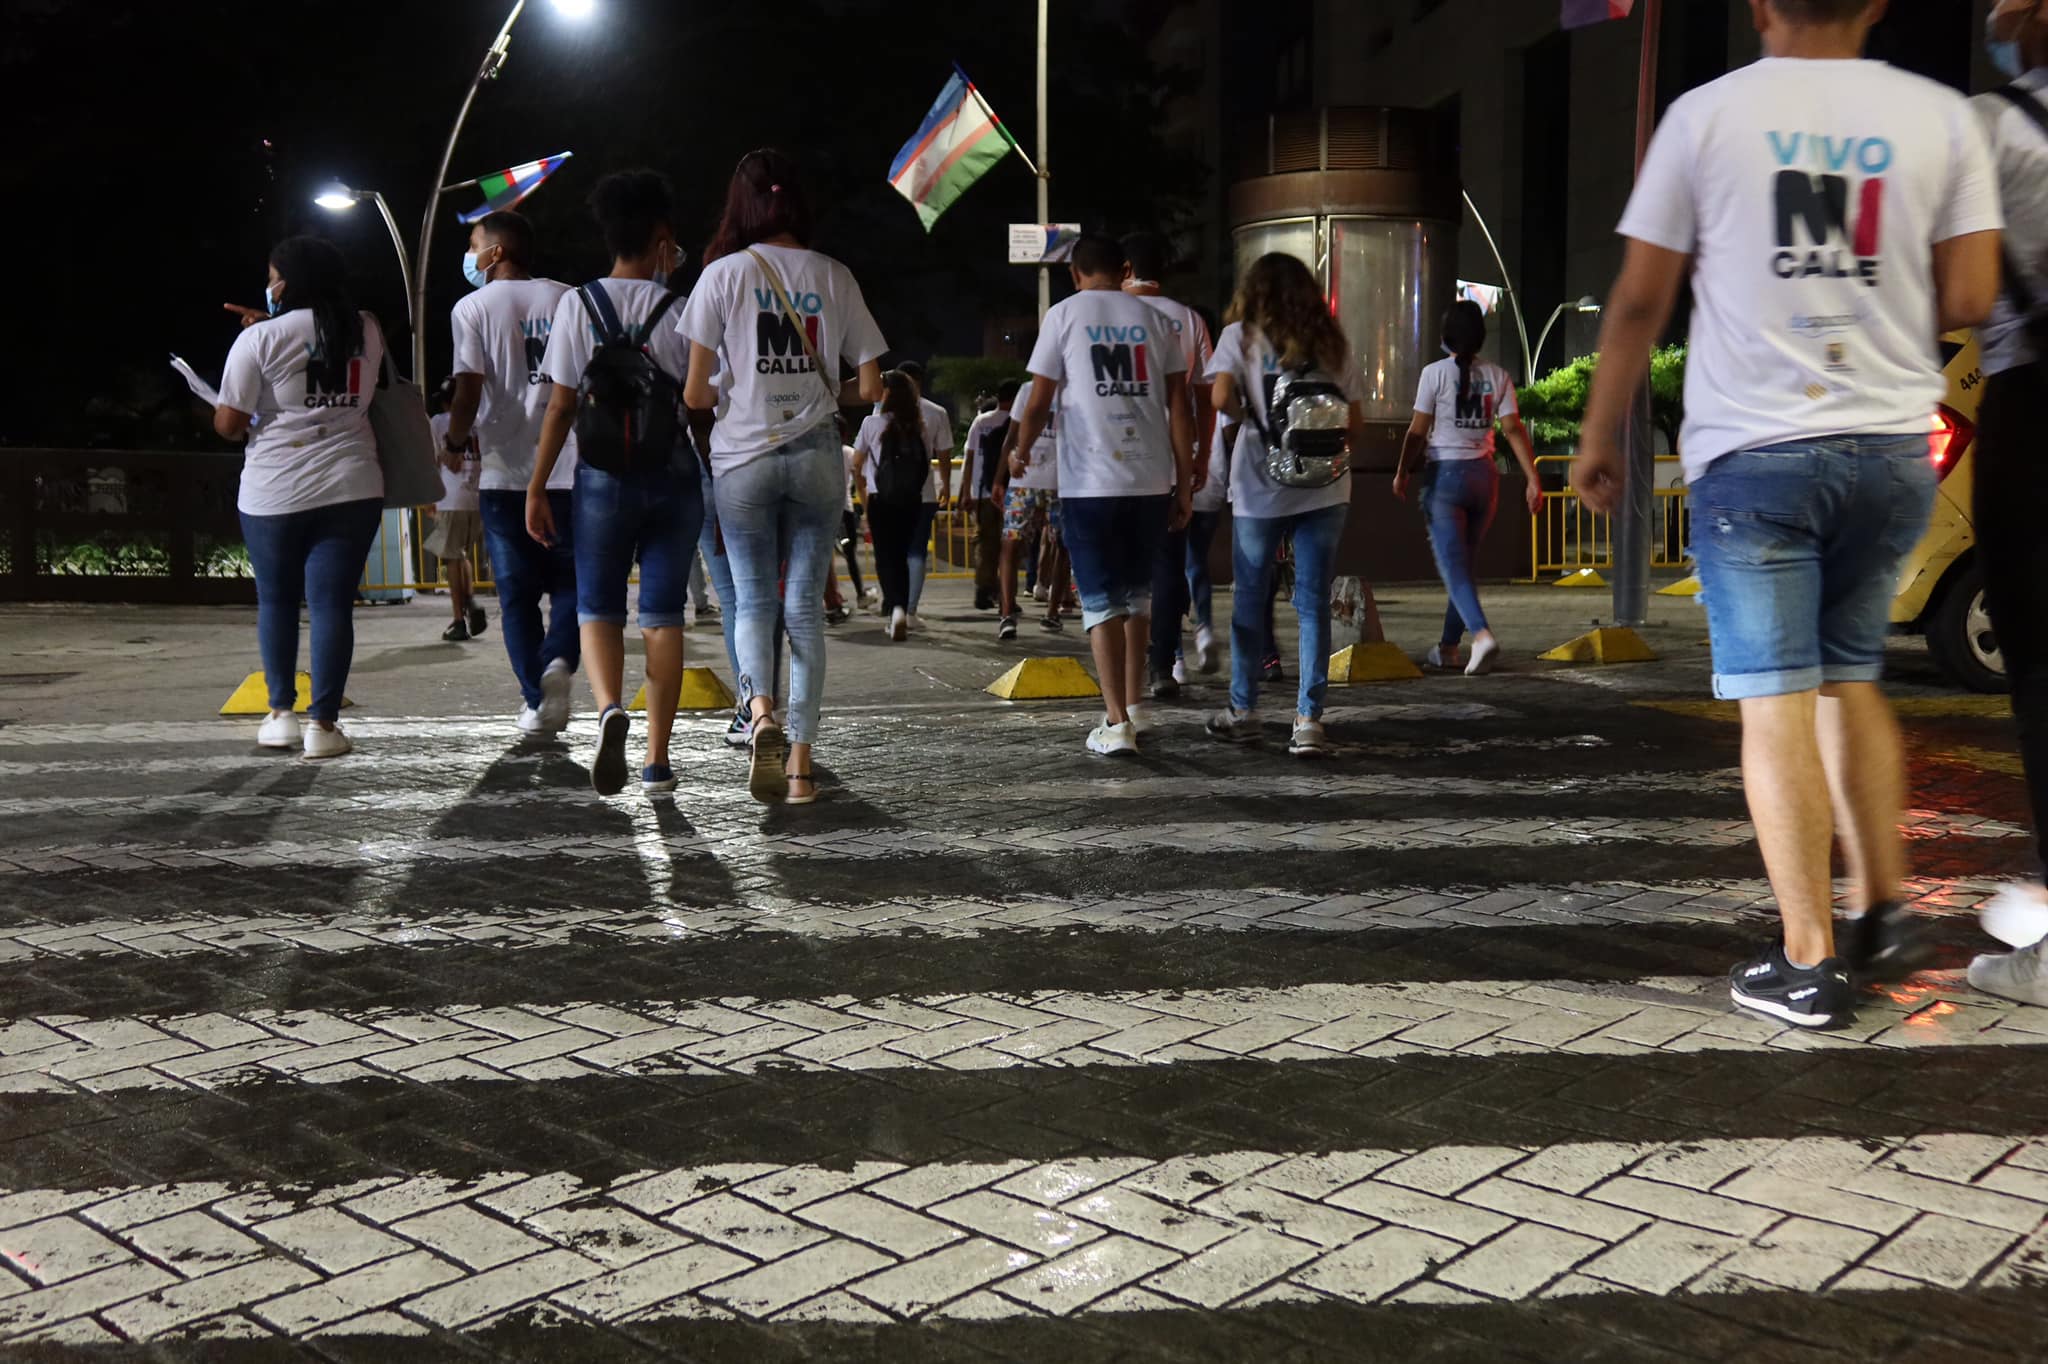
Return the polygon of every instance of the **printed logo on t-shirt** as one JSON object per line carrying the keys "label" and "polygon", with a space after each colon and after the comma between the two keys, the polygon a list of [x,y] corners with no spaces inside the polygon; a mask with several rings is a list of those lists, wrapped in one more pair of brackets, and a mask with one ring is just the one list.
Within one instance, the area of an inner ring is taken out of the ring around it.
{"label": "printed logo on t-shirt", "polygon": [[308,359],[305,405],[307,409],[336,408],[356,408],[361,406],[361,383],[362,357],[352,358],[348,365],[344,388],[331,390],[318,386],[313,370],[320,360],[318,346],[308,344],[306,348]]}
{"label": "printed logo on t-shirt", "polygon": [[[543,316],[521,319],[519,323],[523,341],[523,351],[528,371],[527,380],[530,385],[539,385],[545,378],[542,367],[553,318]],[[593,326],[593,340],[598,340]]]}
{"label": "printed logo on t-shirt", "polygon": [[1884,175],[1895,159],[1892,144],[1882,137],[1828,136],[1809,133],[1769,131],[1767,135],[1780,170],[1774,173],[1773,198],[1776,249],[1770,266],[1781,280],[1817,278],[1856,279],[1874,288],[1880,285]]}
{"label": "printed logo on t-shirt", "polygon": [[1480,387],[1486,381],[1475,379],[1473,386],[1463,395],[1454,397],[1454,427],[1463,430],[1488,431],[1494,426],[1495,397],[1490,386]]}
{"label": "printed logo on t-shirt", "polygon": [[756,371],[762,374],[798,374],[815,372],[804,343],[807,336],[811,350],[819,348],[819,315],[824,307],[822,297],[815,292],[791,291],[789,297],[794,309],[803,316],[803,335],[799,333],[781,307],[773,290],[757,288],[753,290],[758,309],[756,335]]}
{"label": "printed logo on t-shirt", "polygon": [[1086,327],[1097,396],[1144,397],[1150,394],[1148,347],[1149,331],[1143,324],[1126,326],[1103,325]]}

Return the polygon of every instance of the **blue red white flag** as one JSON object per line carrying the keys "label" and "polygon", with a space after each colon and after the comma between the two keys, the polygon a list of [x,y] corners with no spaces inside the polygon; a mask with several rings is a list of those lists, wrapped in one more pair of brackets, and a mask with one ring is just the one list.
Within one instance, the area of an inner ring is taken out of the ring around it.
{"label": "blue red white flag", "polygon": [[476,183],[485,196],[484,206],[459,216],[462,223],[474,223],[493,212],[511,208],[530,194],[550,175],[572,156],[572,152],[565,152],[481,177]]}
{"label": "blue red white flag", "polygon": [[1564,29],[1577,29],[1608,20],[1627,18],[1632,11],[1634,0],[1563,0],[1561,21]]}
{"label": "blue red white flag", "polygon": [[928,231],[946,208],[1015,146],[1014,141],[970,81],[957,69],[913,136],[899,151],[890,169],[889,181],[912,205]]}

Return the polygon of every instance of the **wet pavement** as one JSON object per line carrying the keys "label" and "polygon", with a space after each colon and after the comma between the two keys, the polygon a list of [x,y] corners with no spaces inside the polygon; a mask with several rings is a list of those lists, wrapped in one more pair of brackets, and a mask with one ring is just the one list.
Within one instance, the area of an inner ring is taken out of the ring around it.
{"label": "wet pavement", "polygon": [[[252,723],[211,716],[250,665],[249,612],[42,607],[0,611],[11,666],[0,678],[0,1357],[230,1360],[2006,1360],[2048,1355],[2048,1013],[1978,996],[1963,983],[1979,901],[2031,858],[2004,703],[1944,689],[1909,644],[1895,658],[1913,762],[1912,892],[1942,950],[1936,969],[1867,999],[1853,1029],[1815,1037],[1730,1011],[1722,977],[1775,923],[1737,778],[1733,711],[1706,701],[1698,608],[1659,601],[1658,664],[1570,671],[1529,661],[1606,603],[1541,589],[1498,593],[1512,656],[1504,673],[1332,689],[1330,761],[1287,758],[1279,703],[1263,748],[1220,747],[1200,732],[1221,680],[1200,677],[1138,759],[1111,764],[1084,753],[1085,705],[999,703],[978,690],[1027,650],[1079,652],[1078,631],[1001,646],[958,584],[938,583],[927,636],[891,647],[869,616],[837,629],[818,807],[758,808],[713,716],[681,722],[673,802],[588,793],[589,714],[558,744],[517,740],[497,638],[442,646],[436,605],[363,611],[349,758],[316,767],[254,749]],[[1421,645],[1442,601],[1422,590],[1383,594],[1395,638]]]}

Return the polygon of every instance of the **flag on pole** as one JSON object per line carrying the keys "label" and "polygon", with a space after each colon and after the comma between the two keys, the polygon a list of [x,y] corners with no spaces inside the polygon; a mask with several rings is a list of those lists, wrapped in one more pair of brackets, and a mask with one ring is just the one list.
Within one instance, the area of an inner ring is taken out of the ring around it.
{"label": "flag on pole", "polygon": [[1577,29],[1608,20],[1627,18],[1632,11],[1634,0],[1563,0],[1561,21],[1564,29]]}
{"label": "flag on pole", "polygon": [[459,216],[464,224],[474,223],[490,213],[510,208],[522,201],[574,153],[565,152],[478,178],[475,183],[485,196],[484,206]]}
{"label": "flag on pole", "polygon": [[970,80],[957,68],[912,138],[903,145],[890,168],[889,181],[913,206],[929,232],[940,215],[970,186],[1017,145]]}

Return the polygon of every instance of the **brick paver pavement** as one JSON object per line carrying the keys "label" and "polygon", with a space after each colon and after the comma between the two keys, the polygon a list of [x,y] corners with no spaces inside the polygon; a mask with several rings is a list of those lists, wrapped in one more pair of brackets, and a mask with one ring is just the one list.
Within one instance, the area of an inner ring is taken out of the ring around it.
{"label": "brick paver pavement", "polygon": [[1002,662],[978,629],[888,652],[865,623],[833,637],[849,667],[819,758],[832,794],[813,810],[760,809],[710,718],[683,722],[675,801],[596,800],[581,780],[588,716],[560,744],[522,744],[473,694],[349,717],[359,753],[318,768],[254,751],[245,724],[197,718],[30,716],[0,723],[0,1355],[20,1358],[722,1360],[1994,1360],[2048,1356],[2048,1013],[1975,995],[1962,980],[1979,901],[2030,854],[2006,725],[1975,698],[1913,690],[1915,899],[1942,950],[1936,969],[1869,998],[1855,1028],[1815,1037],[1729,1010],[1722,975],[1774,922],[1734,768],[1736,731],[1698,698],[1696,663],[1576,678],[1530,671],[1335,692],[1336,759],[1315,766],[1203,739],[1199,687],[1141,759],[1112,767],[1081,752],[1082,710],[999,705],[966,685]]}

